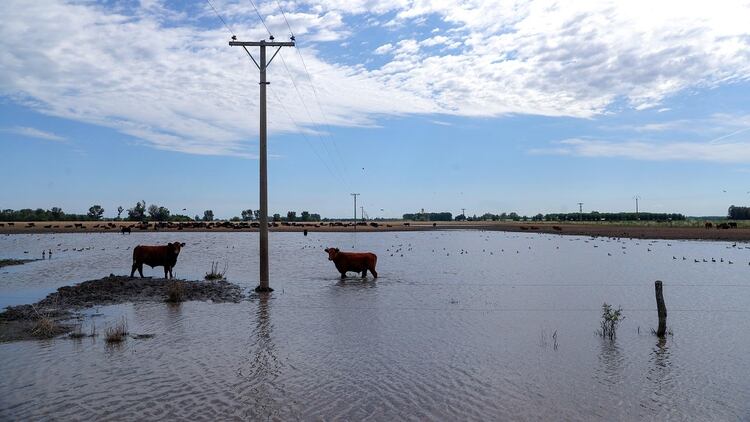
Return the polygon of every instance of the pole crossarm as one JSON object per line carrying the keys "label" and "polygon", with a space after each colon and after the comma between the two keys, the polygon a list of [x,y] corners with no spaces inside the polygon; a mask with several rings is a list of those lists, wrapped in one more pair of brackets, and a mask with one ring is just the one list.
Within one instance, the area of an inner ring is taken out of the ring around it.
{"label": "pole crossarm", "polygon": [[259,41],[229,41],[229,46],[251,46],[255,47],[259,46],[274,47],[291,47],[295,46],[295,42],[282,42],[266,41],[263,40]]}

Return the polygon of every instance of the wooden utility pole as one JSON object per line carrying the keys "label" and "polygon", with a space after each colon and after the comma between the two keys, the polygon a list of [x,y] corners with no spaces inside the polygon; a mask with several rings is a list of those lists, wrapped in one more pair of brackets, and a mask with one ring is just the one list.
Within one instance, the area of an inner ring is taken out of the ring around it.
{"label": "wooden utility pole", "polygon": [[636,219],[639,220],[639,206],[638,202],[640,198],[640,196],[636,195],[635,197],[634,195],[635,203]]}
{"label": "wooden utility pole", "polygon": [[[266,68],[276,56],[282,47],[295,47],[295,41],[284,42],[262,41],[230,41],[229,46],[241,46],[248,54],[260,71],[260,111],[259,134],[260,142],[259,161],[260,175],[259,179],[260,203],[260,275],[259,284],[256,288],[255,292],[273,292],[269,285],[268,232],[267,174],[267,135],[266,86],[270,83],[266,81]],[[256,61],[246,47],[260,47],[260,62]],[[269,61],[266,60],[266,47],[278,47]]]}
{"label": "wooden utility pole", "polygon": [[361,195],[358,193],[351,193],[350,196],[351,194],[354,198],[354,218],[355,225],[356,227],[357,216],[357,212],[356,214],[357,209],[357,205],[356,204],[357,200],[357,196]]}
{"label": "wooden utility pole", "polygon": [[579,207],[579,221],[582,221],[582,207],[583,203],[581,202],[578,203]]}

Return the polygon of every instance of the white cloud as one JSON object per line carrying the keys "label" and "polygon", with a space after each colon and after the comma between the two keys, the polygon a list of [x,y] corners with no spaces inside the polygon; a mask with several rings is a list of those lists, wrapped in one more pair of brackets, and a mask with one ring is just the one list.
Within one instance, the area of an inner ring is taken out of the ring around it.
{"label": "white cloud", "polygon": [[724,163],[750,163],[750,140],[717,143],[705,142],[665,142],[661,143],[637,141],[629,141],[617,142],[575,138],[556,142],[554,147],[533,149],[528,152],[535,154],[567,155],[594,158],[622,158],[653,161],[668,161],[672,160],[689,161],[704,161]]}
{"label": "white cloud", "polygon": [[30,127],[20,126],[10,128],[0,129],[0,131],[28,137],[54,141],[64,141],[67,139],[63,137],[50,132],[45,131]]}
{"label": "white cloud", "polygon": [[[590,117],[605,113],[614,102],[624,98],[633,109],[657,108],[668,96],[689,88],[711,87],[750,79],[750,5],[746,1],[698,2],[633,0],[628,2],[567,2],[562,5],[541,1],[479,1],[459,2],[416,0],[314,0],[303,2],[282,1],[314,81],[324,114],[319,108],[298,55],[290,50],[281,53],[308,107],[303,108],[279,58],[268,71],[272,89],[294,118],[290,120],[276,99],[269,97],[275,131],[300,131],[322,122],[332,125],[374,125],[379,115],[426,113],[489,117],[512,113],[558,116]],[[89,3],[5,1],[0,2],[0,93],[48,114],[110,127],[145,140],[155,147],[191,153],[253,156],[248,140],[257,138],[257,72],[240,50],[226,46],[228,35],[222,25],[209,29],[197,26],[195,18],[169,9],[163,1],[144,0],[134,15]],[[315,43],[336,40],[338,44],[347,42],[357,28],[347,20],[355,17],[364,22],[382,22],[395,15],[394,23],[405,26],[434,17],[443,21],[447,28],[427,38],[411,32],[395,31],[374,53],[392,53],[388,62],[377,68],[337,64],[329,49],[323,61]],[[246,0],[216,0],[216,6],[243,39],[258,39],[268,36]],[[274,1],[259,4],[270,30],[280,38],[289,31]],[[202,17],[216,21],[209,6],[201,4]],[[421,47],[446,46],[441,50]]]}
{"label": "white cloud", "polygon": [[380,46],[374,50],[374,53],[379,55],[386,54],[392,51],[394,47],[391,43],[387,43]]}

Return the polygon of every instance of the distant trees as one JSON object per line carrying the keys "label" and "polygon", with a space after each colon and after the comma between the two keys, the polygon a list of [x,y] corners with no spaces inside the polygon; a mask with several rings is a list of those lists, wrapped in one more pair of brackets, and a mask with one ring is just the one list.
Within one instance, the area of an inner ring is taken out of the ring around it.
{"label": "distant trees", "polygon": [[50,211],[50,215],[52,220],[62,220],[64,216],[64,213],[62,209],[58,207],[53,207]]}
{"label": "distant trees", "polygon": [[124,210],[125,209],[121,206],[118,206],[117,211],[117,218],[115,219],[119,220],[121,219],[121,215]]}
{"label": "distant trees", "polygon": [[276,213],[277,214],[274,214],[272,219],[273,219],[274,223],[275,222],[281,221],[281,217],[280,214]]}
{"label": "distant trees", "polygon": [[252,209],[242,210],[241,215],[242,221],[249,221],[253,220],[254,216],[254,212]]}
{"label": "distant trees", "polygon": [[146,213],[146,201],[138,201],[134,207],[127,210],[128,214],[128,220],[133,221],[144,221]]}
{"label": "distant trees", "polygon": [[300,218],[302,222],[310,221],[310,213],[307,211],[303,211],[301,212],[301,216]]}
{"label": "distant trees", "polygon": [[403,220],[422,221],[451,221],[453,218],[451,212],[423,213],[411,213],[403,214]]}
{"label": "distant trees", "polygon": [[52,210],[46,210],[41,208],[35,209],[21,209],[19,210],[7,209],[0,211],[0,221],[81,221],[89,219],[86,215],[66,214],[58,207],[54,207]]}
{"label": "distant trees", "polygon": [[205,210],[204,212],[203,221],[213,221],[214,219],[214,214],[212,210]]}
{"label": "distant trees", "polygon": [[101,218],[104,213],[104,209],[99,205],[94,205],[89,208],[87,215],[90,219],[95,220],[97,220],[102,219]]}
{"label": "distant trees", "polygon": [[728,218],[736,220],[746,220],[750,219],[750,207],[737,206],[731,205],[728,210]]}
{"label": "distant trees", "polygon": [[287,221],[296,221],[296,212],[294,211],[288,211],[287,214]]}
{"label": "distant trees", "polygon": [[148,207],[148,212],[151,220],[160,221],[168,221],[170,218],[170,210],[165,207],[153,204]]}
{"label": "distant trees", "polygon": [[681,221],[687,219],[684,215],[677,213],[655,213],[641,212],[637,214],[633,212],[609,213],[602,213],[594,211],[587,213],[559,213],[547,214],[544,216],[547,221],[576,221],[580,220],[585,221],[634,221],[638,220],[667,222],[665,221]]}

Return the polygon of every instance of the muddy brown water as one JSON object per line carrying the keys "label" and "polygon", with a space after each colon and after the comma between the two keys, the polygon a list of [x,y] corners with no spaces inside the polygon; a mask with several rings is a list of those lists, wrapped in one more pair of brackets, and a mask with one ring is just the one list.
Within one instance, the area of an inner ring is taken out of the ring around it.
{"label": "muddy brown water", "polygon": [[[132,333],[155,335],[147,339],[130,339],[118,346],[107,346],[101,336],[79,340],[61,339],[0,344],[0,420],[138,420],[177,419],[200,420],[294,419],[455,420],[750,420],[750,245],[719,242],[627,240],[471,231],[394,233],[271,233],[271,284],[276,290],[268,300],[256,298],[236,304],[189,302],[177,307],[155,302],[99,307],[85,312],[84,332],[94,324],[99,332],[124,316]],[[257,233],[135,233],[129,236],[116,234],[13,235],[0,237],[0,258],[41,258],[41,250],[53,248],[53,258],[0,269],[0,306],[34,302],[61,286],[110,274],[128,274],[133,245],[186,241],[175,270],[180,278],[202,278],[212,261],[228,262],[228,279],[248,290],[257,284]],[[342,283],[323,250],[327,245],[378,253],[378,281],[353,276]],[[614,342],[595,336],[604,301],[623,307],[625,316]],[[649,333],[657,324],[653,281],[663,280],[669,327],[674,334],[662,342]],[[161,269],[146,268],[146,275],[160,276]]]}

